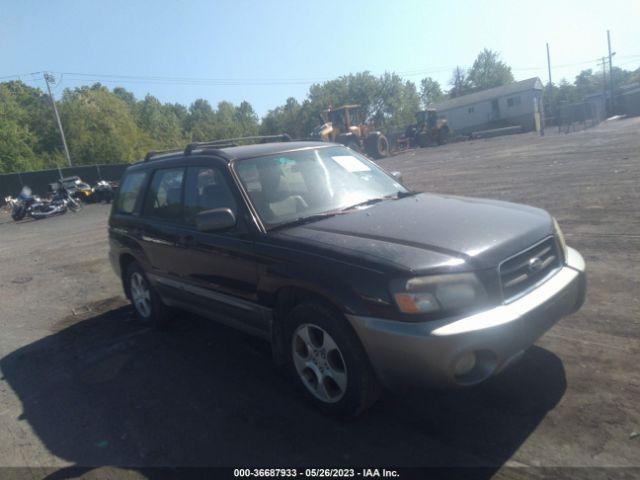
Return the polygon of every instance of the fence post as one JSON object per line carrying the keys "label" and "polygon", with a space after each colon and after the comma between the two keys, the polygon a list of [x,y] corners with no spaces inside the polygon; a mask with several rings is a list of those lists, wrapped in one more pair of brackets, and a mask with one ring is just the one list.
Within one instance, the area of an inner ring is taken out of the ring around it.
{"label": "fence post", "polygon": [[101,173],[99,165],[96,165],[97,174],[99,182],[101,179],[102,181]]}

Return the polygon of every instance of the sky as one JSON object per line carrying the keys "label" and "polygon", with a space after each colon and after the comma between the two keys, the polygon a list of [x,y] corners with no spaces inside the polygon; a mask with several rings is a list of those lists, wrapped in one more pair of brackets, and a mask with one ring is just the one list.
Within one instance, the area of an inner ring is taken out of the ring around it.
{"label": "sky", "polygon": [[550,44],[553,82],[566,78],[571,80],[584,68],[598,69],[597,59],[607,54],[606,30],[610,30],[615,64],[630,70],[640,67],[640,0],[445,0],[352,0],[336,1],[254,0],[0,0],[0,82],[17,78],[44,89],[44,82],[36,72],[54,71],[58,82],[53,93],[58,97],[63,90],[98,81],[111,88],[122,85],[141,99],[148,92],[164,102],[177,102],[188,106],[197,98],[205,98],[214,106],[223,99],[237,103],[247,99],[261,117],[291,96],[303,101],[310,84],[365,70],[377,75],[391,70],[416,83],[429,75],[447,88],[454,66],[470,67],[477,54],[485,47],[499,52],[503,61],[511,66],[516,80],[538,76],[547,83],[545,42]]}

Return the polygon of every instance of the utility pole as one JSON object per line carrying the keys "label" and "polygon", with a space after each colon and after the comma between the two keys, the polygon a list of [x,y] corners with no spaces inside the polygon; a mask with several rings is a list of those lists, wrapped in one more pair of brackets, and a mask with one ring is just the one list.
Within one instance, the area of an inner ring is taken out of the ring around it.
{"label": "utility pole", "polygon": [[609,30],[607,30],[608,53],[609,69],[609,82],[610,96],[611,114],[614,115],[616,110],[615,108],[614,93],[614,82],[612,66],[612,58],[615,53],[616,52],[612,52],[610,34]]}
{"label": "utility pole", "polygon": [[601,63],[602,67],[602,75],[603,75],[602,79],[604,108],[605,110],[604,114],[606,119],[608,114],[607,111],[607,92],[606,71],[606,62],[605,57],[602,57],[601,62],[599,62],[598,65]]}
{"label": "utility pole", "polygon": [[547,42],[546,44],[547,57],[548,69],[548,82],[549,88],[551,88],[552,82],[551,68],[550,57],[550,52],[549,45]]}
{"label": "utility pole", "polygon": [[55,84],[55,78],[50,74],[44,71],[43,75],[47,88],[53,108],[55,117],[63,145],[66,158],[70,168],[72,164],[65,137],[62,125],[53,95],[50,88],[50,82]]}
{"label": "utility pole", "polygon": [[[551,112],[552,92],[553,94],[551,69],[549,44],[546,42],[547,61],[548,67],[548,76],[547,95],[547,99],[546,104]],[[541,117],[541,130],[540,132],[541,136],[544,136],[544,132],[546,125],[546,110],[544,107],[544,102],[540,102],[539,109],[539,113]],[[554,115],[558,115],[555,112]]]}

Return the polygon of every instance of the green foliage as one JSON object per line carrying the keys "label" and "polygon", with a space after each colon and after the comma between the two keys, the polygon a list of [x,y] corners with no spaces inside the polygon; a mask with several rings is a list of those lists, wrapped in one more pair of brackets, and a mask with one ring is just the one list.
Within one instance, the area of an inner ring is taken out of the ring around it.
{"label": "green foliage", "polygon": [[249,102],[243,101],[235,110],[234,117],[239,126],[242,136],[253,136],[258,134],[259,130],[259,119],[253,108]]}
{"label": "green foliage", "polygon": [[33,147],[34,153],[39,156],[44,155],[46,158],[50,154],[55,156],[56,152],[62,148],[60,138],[55,120],[52,114],[52,106],[49,97],[40,90],[29,86],[19,81],[13,81],[3,84],[6,88],[11,97],[16,103],[20,110],[19,117],[15,119],[23,126],[35,135],[35,143]]}
{"label": "green foliage", "polygon": [[450,83],[451,88],[448,93],[449,98],[453,98],[468,94],[472,92],[472,87],[467,76],[466,70],[458,66],[452,71],[452,77]]}
{"label": "green foliage", "polygon": [[[322,121],[320,114],[328,108],[349,104],[361,104],[363,119],[386,133],[402,130],[415,120],[415,112],[446,97],[437,81],[428,77],[421,80],[419,93],[415,85],[392,72],[377,77],[366,71],[347,75],[310,87],[306,98],[300,102],[291,96],[284,104],[269,111],[261,122],[249,102],[243,101],[238,106],[226,101],[220,101],[214,109],[206,99],[197,99],[188,108],[179,104],[162,103],[150,94],[140,101],[130,92],[120,86],[110,90],[99,84],[67,90],[57,102],[72,158],[73,164],[116,163],[136,161],[148,150],[178,147],[190,142],[251,135],[288,133],[295,138],[305,138]],[[17,81],[0,83],[0,173],[50,168],[66,163],[50,100],[46,92]],[[478,56],[468,73],[458,66],[454,71],[447,96],[452,97],[514,81],[510,68],[500,61],[497,53],[485,49]],[[553,115],[562,103],[581,102],[585,95],[602,92],[603,88],[602,72],[586,70],[578,75],[573,83],[564,80],[545,89],[545,110]],[[614,67],[615,86],[640,81],[640,69],[631,72]]]}
{"label": "green foliage", "polygon": [[310,87],[307,98],[301,104],[294,98],[288,98],[285,104],[269,111],[262,121],[261,131],[265,134],[287,133],[295,138],[306,138],[316,125],[322,122],[321,113],[328,108],[334,108],[348,104],[357,104],[361,106],[362,120],[369,121],[377,128],[385,132],[404,129],[405,124],[413,122],[415,113],[420,108],[420,98],[414,84],[393,73],[386,73],[377,78],[367,71],[348,75],[320,84],[315,84]]}
{"label": "green foliage", "polygon": [[472,88],[477,91],[491,88],[514,82],[514,78],[510,67],[501,61],[497,52],[485,48],[478,55],[468,73],[468,80]]}
{"label": "green foliage", "polygon": [[[306,118],[301,105],[294,97],[289,97],[284,106],[280,106],[275,109],[269,111],[263,119],[261,127],[261,134],[270,135],[282,133],[287,133],[294,138],[304,138],[308,132],[305,129]],[[319,111],[316,122],[320,123]]]}
{"label": "green foliage", "polygon": [[65,91],[59,109],[73,164],[120,163],[130,161],[142,155],[149,145],[149,141],[138,126],[125,101],[98,83],[90,87],[83,87]]}
{"label": "green foliage", "polygon": [[422,79],[420,85],[420,97],[422,105],[425,109],[430,105],[434,103],[438,102],[444,99],[444,94],[439,83],[431,77],[427,77]]}
{"label": "green foliage", "polygon": [[25,111],[20,106],[13,96],[8,86],[0,84],[0,171],[5,172],[32,169],[37,167],[37,159],[33,150],[36,145],[37,140],[34,134],[26,126],[27,120]]}
{"label": "green foliage", "polygon": [[215,113],[207,100],[202,99],[198,99],[189,106],[189,114],[185,122],[186,130],[190,132],[192,141],[206,141],[214,138]]}
{"label": "green foliage", "polygon": [[182,127],[180,120],[171,107],[160,103],[154,96],[147,95],[144,100],[138,103],[135,107],[135,118],[137,125],[151,140],[152,147],[158,149],[177,147],[185,143]]}

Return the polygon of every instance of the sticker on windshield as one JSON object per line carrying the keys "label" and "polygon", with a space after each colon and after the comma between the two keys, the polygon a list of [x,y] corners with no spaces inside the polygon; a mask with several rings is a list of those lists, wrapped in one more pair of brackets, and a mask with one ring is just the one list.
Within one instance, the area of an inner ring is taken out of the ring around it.
{"label": "sticker on windshield", "polygon": [[348,156],[332,156],[331,158],[349,172],[358,172],[369,171],[372,169],[363,162],[355,157],[347,155]]}

